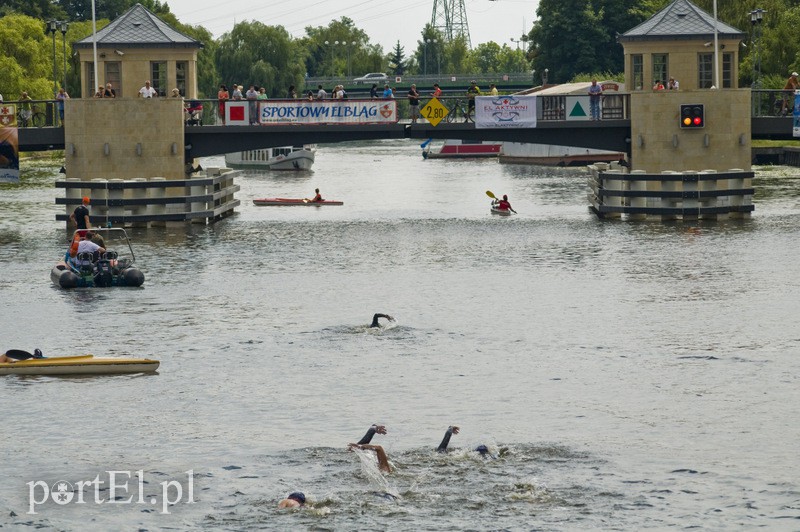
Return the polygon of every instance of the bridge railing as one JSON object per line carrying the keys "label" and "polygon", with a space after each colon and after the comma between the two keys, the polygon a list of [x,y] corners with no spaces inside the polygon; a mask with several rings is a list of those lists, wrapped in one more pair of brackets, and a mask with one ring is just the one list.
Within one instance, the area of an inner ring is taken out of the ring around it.
{"label": "bridge railing", "polygon": [[751,98],[752,100],[752,106],[751,111],[752,117],[778,117],[791,116],[793,107],[794,97],[794,91],[790,90],[786,91],[782,90],[766,89],[753,89]]}

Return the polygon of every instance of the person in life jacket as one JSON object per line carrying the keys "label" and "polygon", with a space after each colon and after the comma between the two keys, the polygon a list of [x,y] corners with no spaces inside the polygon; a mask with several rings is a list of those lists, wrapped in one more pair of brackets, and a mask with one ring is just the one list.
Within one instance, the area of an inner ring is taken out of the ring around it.
{"label": "person in life jacket", "polygon": [[507,195],[503,195],[502,199],[498,201],[496,205],[499,210],[508,211],[514,212],[516,215],[516,211],[512,208]]}

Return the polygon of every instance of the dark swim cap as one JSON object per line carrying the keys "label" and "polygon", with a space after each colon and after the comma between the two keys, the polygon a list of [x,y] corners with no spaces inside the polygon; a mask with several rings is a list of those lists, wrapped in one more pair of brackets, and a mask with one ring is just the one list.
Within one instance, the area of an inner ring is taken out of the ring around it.
{"label": "dark swim cap", "polygon": [[296,501],[300,503],[301,505],[305,504],[306,500],[306,499],[305,495],[301,492],[294,492],[290,494],[289,494],[287,498],[287,499],[291,499]]}
{"label": "dark swim cap", "polygon": [[489,450],[487,446],[482,444],[478,446],[475,450],[476,451],[481,455],[485,455],[489,454]]}
{"label": "dark swim cap", "polygon": [[507,200],[508,198],[508,196],[504,194],[503,197],[504,200]]}

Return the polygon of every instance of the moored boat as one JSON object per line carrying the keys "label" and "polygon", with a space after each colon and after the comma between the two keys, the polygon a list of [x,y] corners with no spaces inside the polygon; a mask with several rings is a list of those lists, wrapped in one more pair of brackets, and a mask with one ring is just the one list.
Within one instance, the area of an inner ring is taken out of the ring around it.
{"label": "moored boat", "polygon": [[[124,286],[135,287],[141,286],[144,281],[144,275],[134,264],[135,257],[127,234],[123,228],[98,228],[90,230],[100,238],[98,242],[106,251],[102,254],[82,253],[72,256],[68,250],[63,260],[55,264],[50,273],[51,280],[55,285],[63,288]],[[73,246],[79,241],[78,230],[73,235]]]}
{"label": "moored boat", "polygon": [[441,158],[463,158],[486,157],[498,157],[503,142],[472,140],[455,140],[447,139],[438,151],[431,151],[429,143],[423,151],[423,157],[432,159]]}
{"label": "moored boat", "polygon": [[259,168],[271,170],[310,170],[314,164],[316,145],[305,145],[301,146],[289,146],[260,149],[229,153],[225,155],[225,164],[232,168]]}
{"label": "moored boat", "polygon": [[326,200],[315,202],[308,199],[282,198],[262,198],[253,200],[254,205],[261,206],[339,206],[343,205],[343,201],[330,200]]}
{"label": "moored boat", "polygon": [[81,375],[147,373],[156,371],[159,366],[160,361],[148,359],[97,357],[91,355],[54,357],[46,358],[34,358],[12,362],[0,363],[0,375]]}

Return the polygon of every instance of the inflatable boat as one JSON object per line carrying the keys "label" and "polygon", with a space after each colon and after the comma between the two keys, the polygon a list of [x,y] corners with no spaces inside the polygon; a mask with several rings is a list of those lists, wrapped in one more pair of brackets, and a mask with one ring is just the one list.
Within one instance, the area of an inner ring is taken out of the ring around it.
{"label": "inflatable boat", "polygon": [[0,363],[0,375],[84,375],[146,373],[155,372],[159,366],[160,362],[155,360],[147,359],[96,357],[90,355],[41,358],[33,358],[11,362]]}
{"label": "inflatable boat", "polygon": [[343,205],[343,201],[325,200],[318,202],[314,202],[310,200],[306,199],[278,198],[264,198],[260,199],[254,199],[253,203],[258,206],[339,206]]}
{"label": "inflatable boat", "polygon": [[57,263],[51,270],[51,281],[57,286],[64,288],[125,286],[137,287],[142,285],[144,281],[144,275],[134,264],[135,257],[127,234],[123,228],[98,228],[91,230],[96,236],[94,241],[106,250],[104,253],[76,253],[80,239],[78,230],[73,235],[72,243],[63,260]]}

